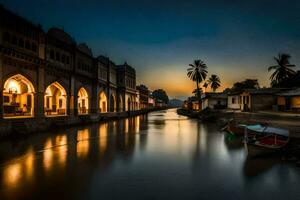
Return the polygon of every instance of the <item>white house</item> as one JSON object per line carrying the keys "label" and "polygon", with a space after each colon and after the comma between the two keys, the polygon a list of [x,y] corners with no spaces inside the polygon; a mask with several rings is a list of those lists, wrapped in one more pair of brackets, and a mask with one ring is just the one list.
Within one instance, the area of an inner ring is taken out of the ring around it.
{"label": "white house", "polygon": [[240,100],[240,93],[242,92],[232,92],[228,94],[227,103],[228,110],[229,109],[235,110],[239,110],[241,109]]}
{"label": "white house", "polygon": [[201,97],[202,101],[202,110],[208,108],[208,107],[212,109],[223,109],[227,108],[227,94],[223,93],[219,93],[207,92],[205,93],[203,93]]}

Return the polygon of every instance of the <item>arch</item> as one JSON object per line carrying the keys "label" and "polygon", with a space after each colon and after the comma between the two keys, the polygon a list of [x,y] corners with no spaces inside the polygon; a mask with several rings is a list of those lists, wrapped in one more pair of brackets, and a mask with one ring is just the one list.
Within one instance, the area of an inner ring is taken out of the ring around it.
{"label": "arch", "polygon": [[3,88],[3,114],[4,118],[23,117],[32,117],[34,114],[34,97],[35,89],[31,81],[30,81],[24,76],[20,74],[16,74],[8,78],[5,82]]}
{"label": "arch", "polygon": [[123,99],[121,95],[119,95],[118,102],[119,100],[118,104],[119,106],[118,111],[121,112],[123,111]]}
{"label": "arch", "polygon": [[81,115],[88,114],[89,106],[89,97],[87,92],[85,88],[83,87],[81,87],[78,92],[78,114]]}
{"label": "arch", "polygon": [[107,97],[104,91],[101,91],[99,95],[99,108],[101,113],[107,112]]}
{"label": "arch", "polygon": [[128,97],[127,102],[127,107],[126,111],[131,111],[132,109],[131,104],[132,106],[132,101],[130,97]]}
{"label": "arch", "polygon": [[110,112],[116,112],[116,99],[114,94],[111,94],[110,97]]}
{"label": "arch", "polygon": [[45,114],[46,116],[65,115],[67,114],[67,94],[65,89],[62,85],[57,82],[55,82],[51,84],[46,88],[44,96],[44,108]]}

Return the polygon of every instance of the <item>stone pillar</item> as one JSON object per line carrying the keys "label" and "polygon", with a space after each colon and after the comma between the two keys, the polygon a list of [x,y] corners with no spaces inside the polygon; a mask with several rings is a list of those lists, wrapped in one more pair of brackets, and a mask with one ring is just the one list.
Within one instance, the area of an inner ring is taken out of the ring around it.
{"label": "stone pillar", "polygon": [[98,99],[99,99],[98,95],[98,91],[97,82],[95,81],[93,81],[92,86],[92,90],[90,96],[91,94],[90,102],[91,100],[90,107],[90,114],[95,114],[99,113],[98,104]]}
{"label": "stone pillar", "polygon": [[4,84],[3,80],[4,82],[3,77],[3,62],[1,54],[0,57],[0,88],[1,86],[0,91],[0,120],[3,119],[3,85]]}
{"label": "stone pillar", "polygon": [[77,102],[78,101],[77,94],[75,94],[75,77],[72,75],[70,78],[70,88],[68,100],[68,115],[71,116],[76,116],[78,115]]}
{"label": "stone pillar", "polygon": [[44,94],[45,90],[44,86],[45,80],[45,66],[43,65],[38,67],[37,74],[36,84],[37,88],[35,88],[34,103],[34,114],[35,118],[43,118],[44,116]]}

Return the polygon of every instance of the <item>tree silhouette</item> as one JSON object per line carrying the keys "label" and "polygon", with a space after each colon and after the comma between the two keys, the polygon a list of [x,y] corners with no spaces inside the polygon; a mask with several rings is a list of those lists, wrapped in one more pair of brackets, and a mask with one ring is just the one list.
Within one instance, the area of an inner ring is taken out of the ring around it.
{"label": "tree silhouette", "polygon": [[269,72],[273,70],[276,70],[271,74],[270,78],[272,87],[273,86],[279,86],[279,87],[284,85],[284,82],[288,81],[289,79],[293,77],[296,73],[293,69],[290,68],[295,67],[295,65],[290,64],[289,59],[292,57],[288,54],[284,54],[283,52],[283,54],[279,54],[278,57],[274,57],[275,62],[276,60],[277,65],[271,66],[268,69]]}
{"label": "tree silhouette", "polygon": [[213,74],[213,76],[212,74],[208,81],[208,83],[213,91],[215,92],[217,88],[218,89],[219,88],[221,83],[220,79],[217,75]]}
{"label": "tree silhouette", "polygon": [[[198,59],[196,61],[195,59],[193,64],[189,64],[189,68],[187,70],[187,75],[192,81],[196,82],[196,87],[197,91],[200,91],[199,83],[200,83],[205,80],[208,72],[207,71],[207,67],[205,63],[202,60]],[[199,107],[201,103],[201,100],[199,96],[198,95]]]}

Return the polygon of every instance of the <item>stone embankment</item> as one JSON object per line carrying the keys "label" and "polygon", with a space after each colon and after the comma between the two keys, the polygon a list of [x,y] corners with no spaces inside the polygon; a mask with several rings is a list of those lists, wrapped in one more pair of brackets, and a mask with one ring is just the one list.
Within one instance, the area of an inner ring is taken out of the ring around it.
{"label": "stone embankment", "polygon": [[22,136],[26,136],[32,133],[41,132],[47,131],[53,129],[62,128],[79,125],[82,125],[90,123],[97,123],[103,121],[118,119],[132,117],[149,113],[155,111],[169,109],[167,108],[153,108],[151,109],[145,109],[132,111],[109,113],[94,114],[75,116],[62,116],[37,118],[16,118],[6,119],[0,120],[0,138],[15,137]]}
{"label": "stone embankment", "polygon": [[227,120],[233,119],[239,123],[252,124],[258,123],[261,124],[267,124],[274,127],[283,128],[290,130],[291,138],[300,138],[300,116],[294,115],[286,115],[278,113],[272,112],[256,112],[258,113],[250,112],[237,112],[225,110],[212,111],[208,112],[201,112],[191,111],[184,109],[178,109],[177,112],[178,114],[187,116],[193,118],[213,120],[217,120],[222,126]]}

